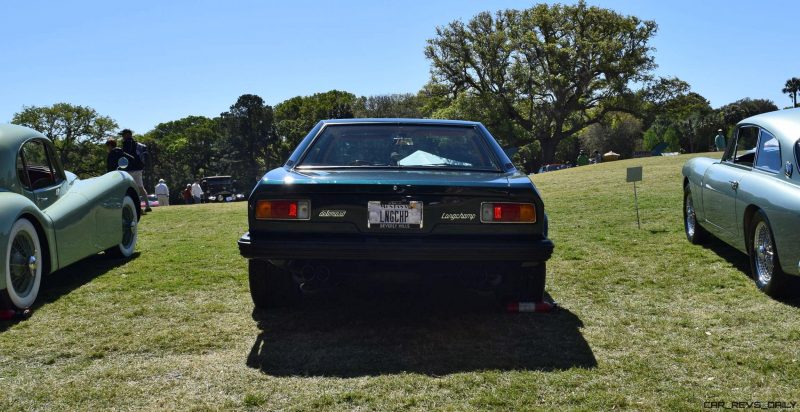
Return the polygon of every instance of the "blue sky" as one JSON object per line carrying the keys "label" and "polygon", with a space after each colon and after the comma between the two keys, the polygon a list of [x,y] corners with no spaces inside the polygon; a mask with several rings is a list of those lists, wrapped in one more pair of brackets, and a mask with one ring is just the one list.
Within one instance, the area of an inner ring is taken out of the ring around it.
{"label": "blue sky", "polygon": [[[467,20],[480,11],[531,7],[532,2],[507,0],[485,1],[458,0],[398,1],[137,1],[133,2],[8,0],[0,4],[0,122],[7,122],[25,105],[43,106],[63,102],[88,106],[141,134],[160,123],[192,115],[215,116],[229,107],[243,93],[254,93],[274,105],[290,97],[337,89],[361,95],[415,92],[429,79],[429,64],[423,53],[426,40],[434,36],[436,27],[457,19]],[[589,3],[658,22],[659,32],[652,41],[659,75],[678,76],[717,107],[744,97],[772,99],[780,108],[792,104],[780,91],[788,77],[800,77],[798,14],[800,1],[704,1],[608,0]]]}

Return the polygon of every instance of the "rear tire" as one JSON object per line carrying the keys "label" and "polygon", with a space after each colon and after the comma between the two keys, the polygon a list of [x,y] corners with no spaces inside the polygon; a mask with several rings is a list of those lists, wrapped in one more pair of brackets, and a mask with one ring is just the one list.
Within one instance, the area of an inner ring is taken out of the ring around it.
{"label": "rear tire", "polygon": [[120,243],[106,250],[107,255],[117,258],[127,258],[133,255],[138,236],[138,217],[136,203],[128,196],[124,196],[121,212],[122,238]]}
{"label": "rear tire", "polygon": [[691,190],[688,183],[684,188],[684,206],[683,208],[684,224],[685,233],[688,241],[693,244],[701,244],[707,239],[708,233],[698,222],[696,216],[696,212],[694,208]]}
{"label": "rear tire", "polygon": [[538,266],[532,267],[523,267],[509,272],[503,275],[503,281],[498,287],[496,294],[501,303],[518,302],[542,302],[544,297],[546,278],[546,262],[541,262]]}
{"label": "rear tire", "polygon": [[290,272],[284,269],[278,267],[267,261],[254,259],[249,259],[249,281],[251,296],[256,309],[265,309],[289,306],[297,304],[301,298],[301,291],[299,286],[294,280]]}
{"label": "rear tire", "polygon": [[780,265],[779,258],[770,224],[762,210],[757,210],[754,215],[748,233],[750,241],[748,250],[750,257],[751,271],[757,287],[769,296],[776,298],[787,296],[791,294],[792,282],[788,275],[783,272]]}
{"label": "rear tire", "polygon": [[4,266],[6,289],[0,292],[1,301],[13,309],[25,309],[31,307],[37,298],[42,276],[43,255],[38,234],[33,224],[28,219],[22,218],[15,222],[9,233],[6,256],[4,256]]}

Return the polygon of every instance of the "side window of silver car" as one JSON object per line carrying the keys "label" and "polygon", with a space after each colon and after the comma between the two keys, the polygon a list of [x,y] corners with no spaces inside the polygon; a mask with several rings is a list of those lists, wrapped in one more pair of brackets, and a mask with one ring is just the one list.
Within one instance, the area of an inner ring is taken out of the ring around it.
{"label": "side window of silver car", "polygon": [[795,163],[796,165],[800,165],[800,140],[798,140],[795,144],[794,148],[795,156]]}
{"label": "side window of silver car", "polygon": [[774,173],[778,173],[781,169],[781,154],[779,141],[770,133],[762,129],[759,142],[756,162],[755,167],[759,169]]}
{"label": "side window of silver car", "polygon": [[734,163],[752,167],[754,163],[755,159],[757,145],[759,132],[759,128],[754,126],[743,126],[738,129],[735,145],[731,149],[729,160]]}

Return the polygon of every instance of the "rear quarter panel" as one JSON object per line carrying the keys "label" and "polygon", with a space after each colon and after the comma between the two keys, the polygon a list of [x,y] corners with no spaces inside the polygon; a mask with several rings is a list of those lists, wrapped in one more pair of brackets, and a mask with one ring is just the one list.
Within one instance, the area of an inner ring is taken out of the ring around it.
{"label": "rear quarter panel", "polygon": [[782,269],[787,274],[798,275],[798,261],[800,261],[800,186],[795,182],[784,179],[782,174],[774,174],[754,169],[740,182],[737,200],[737,216],[739,227],[739,231],[742,235],[741,243],[745,245],[745,238],[749,236],[749,228],[744,226],[747,219],[747,213],[755,208],[761,209],[766,215],[770,223]]}
{"label": "rear quarter panel", "polygon": [[71,180],[67,193],[55,203],[47,209],[46,213],[50,216],[57,234],[60,268],[119,243],[122,237],[121,210],[122,201],[129,187],[133,187],[133,180],[126,172],[114,171],[99,177],[82,180],[78,179]]}
{"label": "rear quarter panel", "polygon": [[[86,199],[86,207],[92,208],[95,222],[95,236],[93,240],[96,250],[104,250],[119,243],[122,237],[121,214],[122,203],[129,190],[136,192],[136,187],[132,177],[128,173],[121,171],[113,171],[101,176],[83,180],[77,183],[74,190]],[[138,206],[140,202],[134,197],[134,204]]]}

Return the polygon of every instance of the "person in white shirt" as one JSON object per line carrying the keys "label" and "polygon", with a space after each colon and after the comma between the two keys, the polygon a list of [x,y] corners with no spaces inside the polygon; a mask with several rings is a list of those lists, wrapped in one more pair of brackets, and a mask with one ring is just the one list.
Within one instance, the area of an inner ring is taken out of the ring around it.
{"label": "person in white shirt", "polygon": [[197,204],[201,203],[202,199],[203,191],[200,185],[196,180],[192,185],[191,190],[192,195],[194,200],[194,203]]}
{"label": "person in white shirt", "polygon": [[155,186],[155,193],[157,197],[160,206],[169,206],[169,189],[166,184],[164,179],[159,179],[159,183]]}

